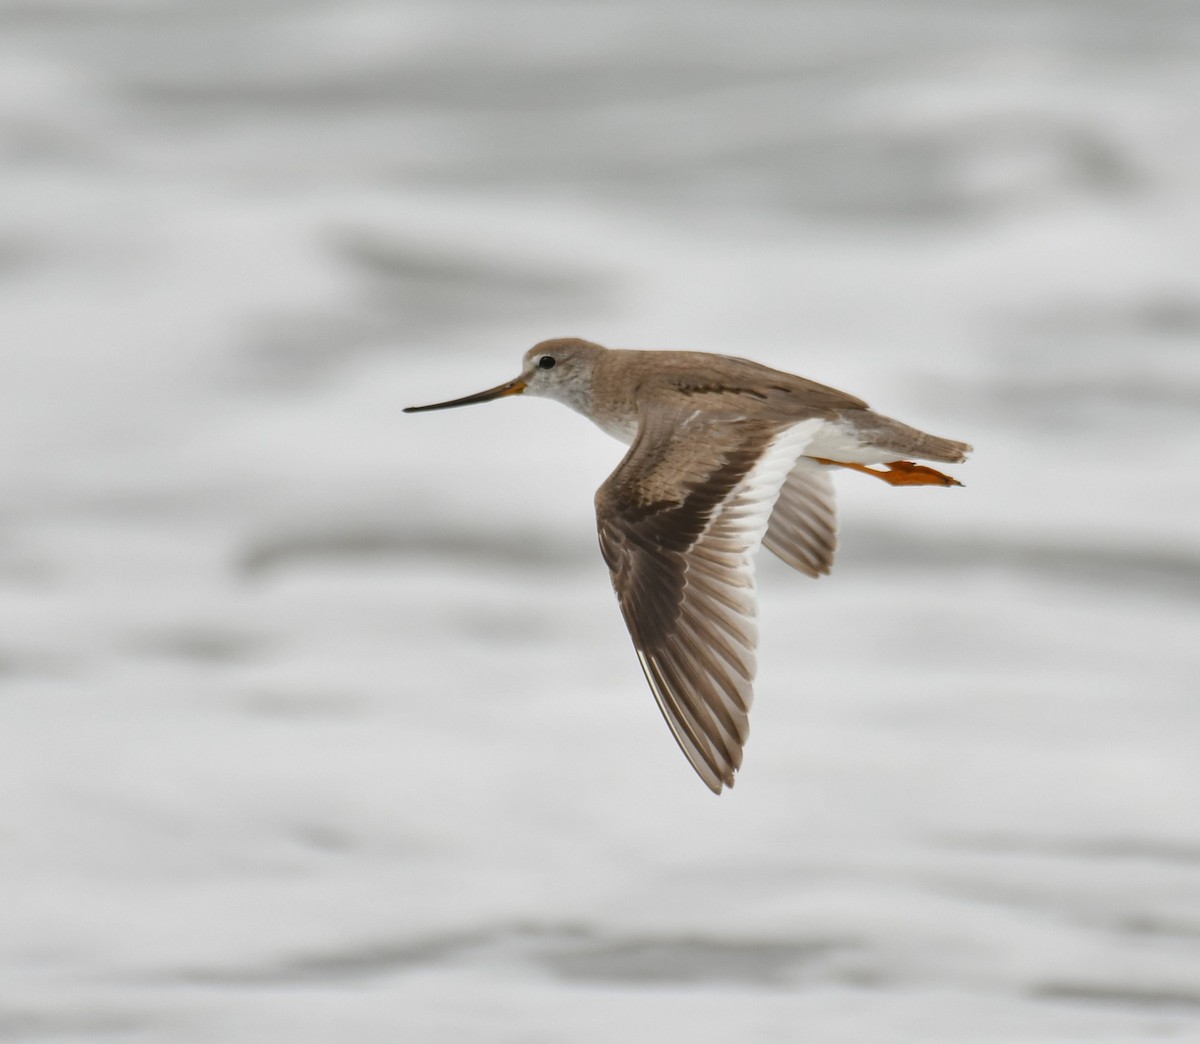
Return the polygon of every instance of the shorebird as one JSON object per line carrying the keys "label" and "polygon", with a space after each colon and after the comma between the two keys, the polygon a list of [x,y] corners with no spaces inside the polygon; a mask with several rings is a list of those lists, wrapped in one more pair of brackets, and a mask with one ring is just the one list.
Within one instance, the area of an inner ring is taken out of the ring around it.
{"label": "shorebird", "polygon": [[965,443],[930,435],[869,409],[864,401],[827,386],[741,358],[699,352],[614,350],[575,337],[542,341],[525,353],[519,377],[486,391],[442,403],[406,408],[408,413],[463,406],[521,394],[549,397],[570,407],[631,448],[594,497],[601,551],[645,677],[674,738],[701,779],[715,793],[732,784],[742,761],[756,670],[757,638],[754,557],[761,544],[802,573],[815,578],[830,572],[836,544],[836,521],[831,472],[834,467],[863,471],[893,485],[958,486],[957,480],[907,458],[961,462],[972,448]]}

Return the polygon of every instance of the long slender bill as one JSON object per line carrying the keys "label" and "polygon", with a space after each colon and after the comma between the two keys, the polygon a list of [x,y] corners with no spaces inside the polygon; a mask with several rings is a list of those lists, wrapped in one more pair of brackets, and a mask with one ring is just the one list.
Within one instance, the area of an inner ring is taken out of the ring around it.
{"label": "long slender bill", "polygon": [[404,408],[403,412],[408,413],[421,412],[444,409],[480,403],[503,397],[522,393],[528,385],[522,380],[518,378],[491,389],[461,398],[441,403],[422,406],[417,406]]}

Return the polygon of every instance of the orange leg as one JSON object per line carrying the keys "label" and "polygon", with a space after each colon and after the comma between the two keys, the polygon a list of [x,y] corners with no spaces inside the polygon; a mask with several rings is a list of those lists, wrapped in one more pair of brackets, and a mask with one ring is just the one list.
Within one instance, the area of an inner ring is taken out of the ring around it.
{"label": "orange leg", "polygon": [[842,462],[821,458],[811,458],[820,463],[853,469],[873,476],[893,485],[925,485],[962,486],[961,482],[932,468],[909,461],[897,461],[884,464],[888,471],[880,471],[862,464],[850,462]]}

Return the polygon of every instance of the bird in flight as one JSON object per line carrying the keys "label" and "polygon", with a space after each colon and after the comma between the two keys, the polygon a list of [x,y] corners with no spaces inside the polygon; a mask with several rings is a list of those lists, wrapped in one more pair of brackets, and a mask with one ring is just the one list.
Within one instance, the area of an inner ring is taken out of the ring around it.
{"label": "bird in flight", "polygon": [[803,574],[814,577],[829,573],[836,545],[836,515],[831,473],[834,468],[854,469],[895,485],[961,486],[957,480],[908,458],[960,463],[972,449],[968,444],[928,434],[876,412],[855,396],[742,358],[700,352],[616,350],[574,337],[541,341],[525,354],[520,376],[494,388],[451,401],[405,409],[412,413],[469,405],[520,394],[548,397],[571,407],[631,448],[595,496],[600,548],[642,669],[672,734],[700,778],[715,793],[732,784],[743,759],[756,667],[757,637],[754,558],[761,544]]}

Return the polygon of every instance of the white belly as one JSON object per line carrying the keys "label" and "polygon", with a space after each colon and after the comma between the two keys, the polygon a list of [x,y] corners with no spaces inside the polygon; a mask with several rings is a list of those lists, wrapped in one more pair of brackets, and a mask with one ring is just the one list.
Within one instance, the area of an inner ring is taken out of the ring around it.
{"label": "white belly", "polygon": [[606,433],[626,445],[631,445],[637,435],[638,425],[636,417],[630,419],[616,418],[610,418],[603,420],[593,417],[594,422]]}
{"label": "white belly", "polygon": [[834,461],[872,465],[896,460],[896,451],[886,451],[875,447],[864,441],[852,425],[844,421],[826,421],[815,433],[803,452],[805,456],[827,459]]}

